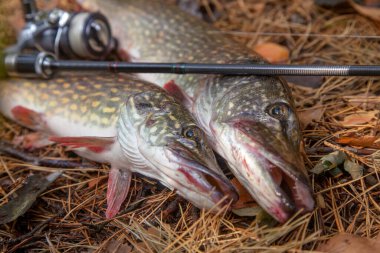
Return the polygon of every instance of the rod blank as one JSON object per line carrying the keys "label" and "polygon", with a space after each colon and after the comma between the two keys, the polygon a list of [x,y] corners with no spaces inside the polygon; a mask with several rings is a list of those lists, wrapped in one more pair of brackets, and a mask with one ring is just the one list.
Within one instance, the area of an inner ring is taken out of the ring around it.
{"label": "rod blank", "polygon": [[116,62],[79,61],[63,60],[55,60],[50,62],[50,66],[53,70],[72,71],[92,71],[90,70],[130,73],[161,73],[184,74],[212,74],[235,75],[258,75],[281,76],[380,76],[380,65],[283,65],[261,64],[207,64],[185,63],[138,63]]}
{"label": "rod blank", "polygon": [[33,74],[42,77],[49,78],[58,71],[103,71],[129,73],[159,73],[182,74],[211,74],[234,75],[254,75],[277,76],[380,76],[380,65],[295,65],[249,64],[209,64],[187,63],[139,63],[100,61],[66,60],[57,60],[52,56],[45,53],[41,53],[34,55],[8,55],[5,59],[5,66],[8,74],[12,76],[12,73],[20,75]]}

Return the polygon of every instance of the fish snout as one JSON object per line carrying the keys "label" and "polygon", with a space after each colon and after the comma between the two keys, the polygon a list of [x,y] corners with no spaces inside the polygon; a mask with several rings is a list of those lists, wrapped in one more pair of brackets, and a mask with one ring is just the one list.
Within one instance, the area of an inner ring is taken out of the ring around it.
{"label": "fish snout", "polygon": [[235,167],[238,171],[239,179],[256,200],[263,208],[280,222],[285,222],[293,214],[300,211],[303,213],[312,211],[314,208],[314,201],[312,192],[302,158],[299,150],[294,148],[296,145],[282,135],[268,128],[264,124],[243,120],[233,122],[233,127],[235,131],[235,138],[238,145],[234,149],[236,161],[235,162]]}
{"label": "fish snout", "polygon": [[[195,205],[200,208],[205,208],[210,209],[216,205],[221,206],[230,205],[238,200],[238,195],[235,189],[228,179],[220,172],[219,173],[207,166],[205,161],[203,161],[184,148],[177,145],[176,147],[171,149],[171,153],[174,155],[179,166],[177,170],[179,173],[178,180],[182,180],[181,184],[186,189],[182,191],[182,195],[189,200]],[[177,190],[181,192],[178,188]]]}

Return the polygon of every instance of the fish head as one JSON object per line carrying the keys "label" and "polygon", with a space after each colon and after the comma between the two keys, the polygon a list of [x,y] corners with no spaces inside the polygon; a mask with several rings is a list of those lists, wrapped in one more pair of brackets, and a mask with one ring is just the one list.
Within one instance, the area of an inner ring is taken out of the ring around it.
{"label": "fish head", "polygon": [[[227,87],[222,97],[215,103],[212,113],[210,124],[211,131],[214,136],[216,150],[227,160],[238,179],[265,210],[280,222],[285,222],[294,212],[302,210],[305,212],[310,211],[314,208],[314,202],[300,150],[301,133],[297,117],[287,84],[279,78],[250,76],[240,77],[225,76],[215,80]],[[239,82],[235,81],[239,77]]]}
{"label": "fish head", "polygon": [[129,109],[125,114],[131,113],[129,119],[134,118],[141,118],[135,123],[136,131],[137,145],[145,164],[152,168],[147,175],[157,179],[169,188],[176,190],[176,192],[199,208],[203,208],[210,209],[214,207],[222,207],[231,203],[237,200],[237,193],[232,185],[222,172],[217,163],[213,152],[207,141],[204,132],[198,127],[188,111],[175,99],[162,90],[160,92],[154,91],[149,91],[135,95],[129,101],[131,105]]}

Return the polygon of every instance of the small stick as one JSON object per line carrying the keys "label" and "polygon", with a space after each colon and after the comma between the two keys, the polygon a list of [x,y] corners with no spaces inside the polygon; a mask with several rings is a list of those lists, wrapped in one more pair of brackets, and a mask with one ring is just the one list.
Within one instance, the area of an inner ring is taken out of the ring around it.
{"label": "small stick", "polygon": [[43,158],[39,158],[17,149],[13,147],[10,143],[2,141],[0,141],[0,153],[6,154],[15,158],[32,164],[38,166],[57,168],[80,168],[93,167],[97,165],[88,164],[85,164],[81,162],[76,162],[64,160],[48,159]]}
{"label": "small stick", "polygon": [[22,241],[26,239],[31,239],[34,234],[39,230],[41,230],[49,223],[55,218],[59,215],[57,215],[47,219],[41,223],[39,224],[30,231],[29,232],[18,237],[13,239],[5,240],[3,241],[10,244],[13,244]]}
{"label": "small stick", "polygon": [[355,159],[363,163],[364,164],[368,165],[366,160],[363,158],[348,150],[344,148],[326,141],[324,141],[324,145],[325,145],[334,149],[337,150],[341,151],[345,153],[349,156],[350,156]]}
{"label": "small stick", "polygon": [[[334,152],[337,149],[335,149],[331,147],[313,147],[311,148],[307,148],[305,149],[307,154],[310,155],[319,154],[317,153],[322,153],[322,154]],[[357,149],[350,147],[345,147],[345,150],[358,155],[370,155],[377,151],[376,150],[366,149]]]}

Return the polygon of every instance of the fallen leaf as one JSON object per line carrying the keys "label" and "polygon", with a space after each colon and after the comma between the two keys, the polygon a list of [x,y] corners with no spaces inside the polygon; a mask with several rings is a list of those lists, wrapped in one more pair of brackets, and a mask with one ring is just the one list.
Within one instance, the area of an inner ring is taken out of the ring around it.
{"label": "fallen leaf", "polygon": [[160,238],[161,233],[159,229],[154,227],[149,227],[146,232],[148,233],[146,234],[149,234],[156,238]]}
{"label": "fallen leaf", "polygon": [[133,245],[134,247],[132,251],[131,252],[131,253],[135,253],[148,252],[148,249],[146,243],[142,242],[139,242]]}
{"label": "fallen leaf", "polygon": [[124,243],[124,242],[119,240],[111,239],[104,245],[101,252],[108,253],[127,253],[131,252],[132,248],[132,247],[127,244],[129,243]]}
{"label": "fallen leaf", "polygon": [[335,142],[339,143],[340,144],[345,144],[357,147],[365,148],[367,147],[376,148],[380,148],[380,142],[377,141],[380,140],[380,137],[376,136],[362,136],[360,137],[341,137],[336,139]]}
{"label": "fallen leaf", "polygon": [[349,160],[350,159],[346,159],[344,163],[344,169],[350,174],[353,179],[357,179],[361,177],[362,177],[364,169],[363,166],[360,165],[354,162]]}
{"label": "fallen leaf", "polygon": [[308,108],[304,110],[300,111],[297,112],[301,125],[303,129],[307,127],[308,125],[314,121],[320,121],[325,111],[325,108],[320,106],[320,105],[315,106],[317,107]]}
{"label": "fallen leaf", "polygon": [[305,87],[313,88],[317,88],[321,87],[324,82],[325,78],[326,77],[320,76],[282,76],[283,80],[284,79],[288,82],[297,85]]}
{"label": "fallen leaf", "polygon": [[104,177],[99,177],[95,178],[88,182],[88,186],[90,189],[94,187],[100,183],[103,178],[104,180]]}
{"label": "fallen leaf", "polygon": [[252,7],[254,10],[256,15],[257,15],[261,14],[264,10],[266,5],[266,3],[255,3],[251,5],[253,6]]}
{"label": "fallen leaf", "polygon": [[364,124],[369,122],[373,119],[375,118],[378,113],[378,111],[369,111],[367,112],[357,113],[346,116],[341,122],[344,126],[348,126]]}
{"label": "fallen leaf", "polygon": [[289,50],[285,47],[281,45],[275,43],[269,42],[265,42],[267,43],[263,43],[256,45],[253,50],[269,62],[272,63],[281,63],[286,62],[289,58]]}
{"label": "fallen leaf", "polygon": [[259,206],[257,205],[253,207],[242,208],[236,209],[232,209],[232,212],[237,215],[243,217],[250,217],[257,216],[263,209]]}
{"label": "fallen leaf", "polygon": [[380,1],[378,0],[363,0],[364,4],[367,6],[380,6]]}
{"label": "fallen leaf", "polygon": [[317,206],[323,209],[327,208],[326,207],[326,203],[322,194],[320,193],[319,192],[316,196],[316,200]]}
{"label": "fallen leaf", "polygon": [[338,234],[333,237],[325,244],[320,245],[317,250],[317,251],[329,253],[358,253],[356,252],[365,253],[371,253],[380,252],[380,238],[374,239],[361,237],[349,234]]}
{"label": "fallen leaf", "polygon": [[257,205],[255,201],[250,194],[245,188],[237,179],[238,178],[233,178],[231,181],[231,182],[235,188],[239,196],[239,200],[233,205],[233,209],[238,209],[250,207],[256,207]]}
{"label": "fallen leaf", "polygon": [[272,216],[268,214],[265,210],[261,209],[261,211],[257,214],[256,218],[256,222],[261,226],[273,227],[279,223],[272,217]]}
{"label": "fallen leaf", "polygon": [[38,196],[49,187],[49,185],[63,173],[59,171],[50,174],[46,177],[38,174],[28,177],[25,182],[15,193],[16,197],[7,203],[0,207],[0,224],[4,224],[12,221],[16,219],[20,216],[24,214],[33,204]]}
{"label": "fallen leaf", "polygon": [[364,6],[357,3],[353,0],[349,0],[349,2],[354,9],[361,14],[376,21],[380,21],[380,8],[374,7]]}
{"label": "fallen leaf", "polygon": [[327,171],[337,167],[337,166],[341,164],[346,160],[347,156],[346,154],[340,151],[336,151],[322,157],[320,160],[311,171],[313,173],[318,175],[325,171]]}

